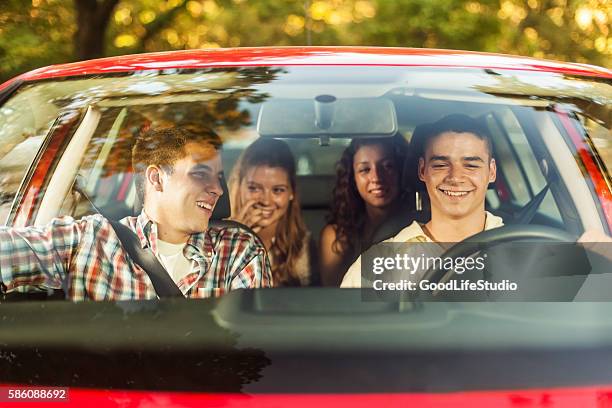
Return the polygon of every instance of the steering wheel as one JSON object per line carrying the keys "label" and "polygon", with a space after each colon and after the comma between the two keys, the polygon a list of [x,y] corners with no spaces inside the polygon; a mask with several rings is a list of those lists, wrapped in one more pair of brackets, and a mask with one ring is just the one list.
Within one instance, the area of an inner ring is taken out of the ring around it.
{"label": "steering wheel", "polygon": [[[538,225],[509,225],[481,232],[466,239],[454,245],[441,255],[441,258],[452,258],[467,257],[478,251],[506,242],[532,240],[572,243],[577,242],[578,236],[569,233],[561,229]],[[433,283],[444,281],[452,275],[455,271],[442,268],[431,268],[424,275],[422,279],[427,280]]]}

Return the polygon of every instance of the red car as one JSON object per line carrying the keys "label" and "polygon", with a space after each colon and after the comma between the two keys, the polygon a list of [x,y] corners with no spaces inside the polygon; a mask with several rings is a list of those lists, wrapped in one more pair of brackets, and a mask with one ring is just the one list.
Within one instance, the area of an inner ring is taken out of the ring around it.
{"label": "red car", "polygon": [[[138,206],[129,154],[134,136],[157,123],[213,126],[223,140],[222,160],[227,175],[244,149],[260,137],[286,140],[297,162],[297,187],[306,226],[317,242],[330,208],[338,160],[353,138],[403,136],[409,143],[418,127],[457,112],[477,120],[491,132],[498,176],[486,193],[486,208],[512,225],[516,240],[549,237],[574,239],[587,230],[610,234],[612,227],[612,71],[601,67],[474,52],[393,48],[313,47],[197,50],[115,57],[42,68],[22,75],[0,86],[0,218],[6,227],[43,226],[55,217],[67,215],[77,218],[100,211],[114,220],[133,214]],[[570,272],[545,278],[545,285],[567,288],[564,297],[545,302],[423,302],[416,300],[364,300],[361,290],[317,287],[240,290],[212,299],[103,302],[65,302],[63,293],[33,286],[7,295],[0,307],[0,375],[2,404],[22,398],[33,404],[46,400],[26,391],[49,387],[68,387],[69,406],[249,406],[253,407],[298,406],[517,406],[575,407],[612,405],[612,303],[612,271],[575,275]],[[417,220],[427,218],[427,195],[414,179],[409,200]],[[229,217],[229,202],[221,200],[212,218]],[[374,243],[393,235],[407,220],[385,229]],[[331,100],[337,105],[331,112],[320,104]],[[523,260],[513,259],[518,270]]]}

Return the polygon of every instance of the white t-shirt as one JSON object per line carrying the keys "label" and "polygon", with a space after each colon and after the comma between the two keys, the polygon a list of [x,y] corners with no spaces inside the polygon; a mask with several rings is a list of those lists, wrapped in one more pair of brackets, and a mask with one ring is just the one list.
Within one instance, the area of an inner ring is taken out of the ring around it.
{"label": "white t-shirt", "polygon": [[183,254],[183,250],[186,244],[172,244],[158,239],[157,243],[158,249],[158,258],[163,266],[168,272],[176,284],[191,271],[191,261],[186,258]]}
{"label": "white t-shirt", "polygon": [[[397,243],[410,242],[414,240],[414,242],[433,242],[424,232],[420,225],[416,220],[410,225],[403,229],[396,235],[384,241],[386,243]],[[345,288],[361,288],[361,254],[347,271],[341,283],[340,287]],[[484,231],[503,226],[503,219],[490,213],[485,211],[485,224]]]}

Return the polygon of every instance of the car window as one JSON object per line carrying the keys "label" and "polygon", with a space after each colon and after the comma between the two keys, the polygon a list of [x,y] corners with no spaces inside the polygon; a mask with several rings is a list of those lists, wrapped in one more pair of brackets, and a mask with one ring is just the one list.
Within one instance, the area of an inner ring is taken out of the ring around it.
{"label": "car window", "polygon": [[[197,100],[191,102],[179,100],[171,95],[153,96],[128,103],[119,102],[113,93],[118,91],[99,92],[96,99],[102,102],[96,107],[101,116],[78,171],[80,181],[97,206],[112,212],[118,208],[117,196],[123,203],[117,214],[126,214],[133,205],[134,191],[129,188],[131,173],[128,157],[131,140],[145,128],[166,123],[183,123],[191,127],[215,122],[224,142],[223,157],[226,173],[230,172],[240,153],[259,136],[256,127],[262,104],[278,98],[283,99],[290,92],[284,88],[315,94],[300,87],[301,77],[305,88],[315,82],[316,75],[300,77],[301,70],[294,76],[284,73],[285,77],[263,80],[244,70],[242,80],[257,84],[253,89],[241,88],[227,72],[216,72],[212,74],[185,74],[185,83],[199,78],[200,84],[211,83],[212,89],[199,88]],[[508,198],[493,188],[489,193],[489,201],[492,209],[511,214],[526,204],[547,184],[530,141],[513,112],[512,105],[495,104],[459,98],[451,93],[446,101],[440,102],[440,95],[430,96],[423,90],[420,95],[400,95],[395,86],[377,84],[369,91],[380,98],[388,97],[393,100],[400,128],[413,128],[424,121],[433,120],[451,112],[464,112],[486,121],[494,139],[500,174],[499,184],[508,190]],[[298,176],[328,176],[326,192],[332,189],[335,166],[350,138],[334,138],[323,144],[318,137],[305,137],[280,138],[287,141],[296,159]],[[156,94],[165,86],[177,86],[182,75],[158,76],[145,81],[134,77],[131,85],[126,78],[126,88],[137,94],[148,95]],[[540,205],[539,212],[552,221],[561,222],[562,218],[557,204],[551,191]],[[83,208],[75,212],[69,198],[62,205],[62,209],[78,217],[90,211],[84,203],[78,204]],[[323,209],[330,205],[329,198],[319,200],[318,206]],[[526,108],[532,116],[542,116],[548,113]],[[219,92],[222,87],[230,87],[229,97]],[[569,200],[560,193],[558,199]]]}
{"label": "car window", "polygon": [[[590,186],[579,157],[564,134],[554,110],[558,100],[557,93],[550,91],[553,85],[574,99],[577,113],[595,95],[607,95],[609,86],[600,82],[581,81],[578,85],[565,76],[504,73],[497,75],[475,69],[458,72],[444,69],[393,67],[257,67],[219,69],[150,71],[111,77],[78,78],[63,81],[61,86],[52,81],[27,86],[2,107],[4,122],[0,135],[7,142],[0,160],[14,161],[9,153],[22,147],[27,153],[10,189],[3,184],[8,197],[14,197],[23,181],[22,192],[33,191],[30,211],[23,211],[25,200],[4,205],[7,212],[24,214],[26,224],[44,225],[57,216],[68,215],[77,218],[100,211],[114,220],[138,213],[142,205],[137,198],[130,155],[135,138],[147,129],[172,125],[198,130],[207,127],[214,128],[223,141],[222,158],[225,174],[229,175],[244,150],[259,138],[276,138],[286,142],[296,161],[297,185],[304,222],[316,241],[330,213],[338,161],[352,140],[363,138],[388,138],[397,134],[410,136],[420,126],[432,123],[449,114],[463,113],[484,124],[491,134],[498,167],[498,177],[487,193],[487,208],[510,224],[516,221],[543,190],[548,189],[528,223],[560,228],[579,235],[587,226],[605,226],[607,221],[599,209],[601,197]],[[426,195],[416,176],[416,157],[411,157],[402,170],[408,177],[406,208],[426,220],[429,215]],[[609,139],[605,114],[589,111],[590,118],[583,122],[603,163],[608,163]],[[43,160],[49,171],[39,177],[41,184],[29,190],[26,170],[43,141],[54,145],[56,150]],[[50,110],[41,109],[39,117],[17,118],[16,111],[26,109],[30,104],[52,101]],[[326,111],[318,100],[322,98],[340,102],[331,122],[326,125],[319,123]],[[19,120],[27,121],[26,131],[18,131]],[[51,126],[62,116],[65,126]]]}
{"label": "car window", "polygon": [[[494,139],[496,155],[498,155],[498,173],[510,193],[510,197],[500,197],[497,190],[491,190],[488,195],[492,208],[503,210],[504,200],[509,201],[514,207],[526,206],[548,183],[528,139],[512,111],[509,108],[488,116],[486,121]],[[561,224],[562,218],[551,191],[549,191],[538,208],[538,213]]]}
{"label": "car window", "polygon": [[52,124],[57,120],[62,105],[54,103],[52,94],[45,91],[44,87],[30,86],[24,86],[6,103],[0,107],[0,223],[4,223],[8,216],[16,194],[23,179],[28,169]]}
{"label": "car window", "polygon": [[610,136],[611,129],[610,128],[610,124],[606,125],[604,122],[595,120],[591,118],[579,114],[578,117],[586,130],[598,155],[608,171],[612,166],[612,139]]}

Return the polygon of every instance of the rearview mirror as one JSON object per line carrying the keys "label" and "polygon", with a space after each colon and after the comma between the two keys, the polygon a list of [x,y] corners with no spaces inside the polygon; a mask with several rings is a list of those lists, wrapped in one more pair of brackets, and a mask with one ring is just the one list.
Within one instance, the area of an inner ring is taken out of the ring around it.
{"label": "rearview mirror", "polygon": [[330,95],[321,95],[314,99],[275,99],[263,104],[258,117],[257,130],[261,137],[309,137],[326,135],[332,137],[371,136],[393,136],[398,130],[397,119],[394,105],[389,99],[381,98],[363,98],[337,99]]}

